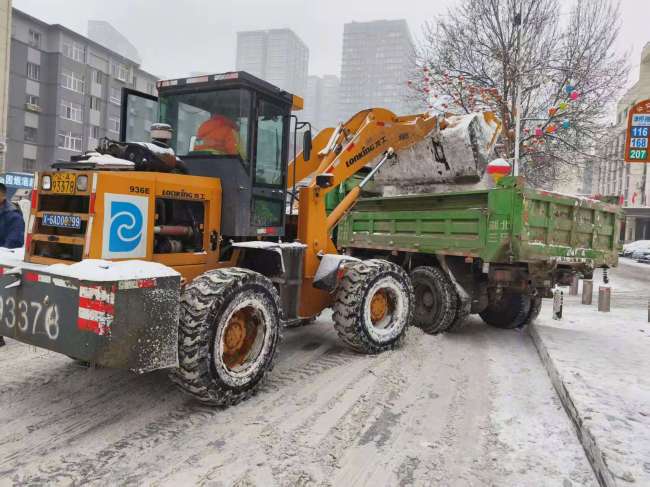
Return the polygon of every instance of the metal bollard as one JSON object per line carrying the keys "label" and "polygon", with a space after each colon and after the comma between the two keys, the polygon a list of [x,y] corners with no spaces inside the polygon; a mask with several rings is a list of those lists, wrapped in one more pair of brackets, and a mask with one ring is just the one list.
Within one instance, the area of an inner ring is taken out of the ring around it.
{"label": "metal bollard", "polygon": [[569,290],[569,295],[572,296],[577,296],[578,294],[579,284],[579,280],[578,276],[574,274],[572,278]]}
{"label": "metal bollard", "polygon": [[553,320],[562,320],[563,302],[563,291],[562,291],[556,287],[553,292]]}
{"label": "metal bollard", "polygon": [[603,312],[610,312],[611,294],[611,288],[607,286],[599,286],[598,301],[598,311]]}
{"label": "metal bollard", "polygon": [[593,281],[589,279],[584,279],[583,282],[582,296],[581,303],[587,305],[591,305],[593,297]]}

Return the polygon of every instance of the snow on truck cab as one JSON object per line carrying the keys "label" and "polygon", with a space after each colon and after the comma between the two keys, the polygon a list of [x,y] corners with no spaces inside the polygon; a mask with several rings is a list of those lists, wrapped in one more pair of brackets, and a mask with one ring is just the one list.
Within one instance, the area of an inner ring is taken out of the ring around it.
{"label": "snow on truck cab", "polygon": [[[0,334],[91,363],[143,372],[163,368],[171,369],[171,378],[184,390],[206,404],[231,405],[249,396],[271,367],[279,339],[279,326],[307,321],[326,308],[333,308],[335,328],[344,343],[362,353],[379,353],[399,344],[413,311],[413,288],[404,268],[387,260],[339,255],[332,232],[358,198],[367,180],[421,142],[435,145],[440,155],[429,169],[438,178],[440,165],[466,165],[469,157],[477,169],[493,147],[500,125],[491,113],[481,114],[482,126],[469,122],[461,140],[469,141],[444,156],[440,133],[446,126],[428,113],[400,117],[382,108],[363,110],[336,128],[325,128],[313,140],[306,130],[301,154],[290,153],[290,133],[303,125],[290,112],[303,108],[301,99],[242,71],[220,74],[158,82],[159,98],[125,89],[123,93],[120,141],[102,139],[96,151],[36,174],[23,260],[12,253],[0,253]],[[327,195],[372,162],[373,170],[333,208],[326,205]],[[292,202],[298,201],[298,213],[294,215]]]}

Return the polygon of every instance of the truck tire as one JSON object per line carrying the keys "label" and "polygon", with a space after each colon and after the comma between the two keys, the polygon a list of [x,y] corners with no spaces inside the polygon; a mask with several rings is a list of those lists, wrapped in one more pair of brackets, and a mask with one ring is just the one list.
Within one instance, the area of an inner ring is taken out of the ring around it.
{"label": "truck tire", "polygon": [[185,289],[181,298],[179,337],[179,367],[171,375],[172,380],[184,390],[203,403],[220,406],[233,405],[250,396],[271,368],[279,339],[280,317],[280,306],[278,294],[270,280],[256,272],[241,267],[208,271],[193,280]]}
{"label": "truck tire", "polygon": [[415,268],[409,275],[414,289],[414,303],[413,324],[429,334],[436,334],[448,329],[456,318],[458,303],[458,297],[455,287],[445,272],[438,267],[423,266]]}
{"label": "truck tire", "polygon": [[406,272],[398,265],[379,259],[373,259],[353,263],[347,267],[335,294],[333,319],[335,328],[342,341],[356,351],[368,354],[376,354],[393,348],[401,342],[407,327],[411,322],[413,310],[413,288]]}
{"label": "truck tire", "polygon": [[541,296],[536,295],[531,297],[531,305],[529,314],[524,324],[527,325],[533,322],[538,316],[541,310],[542,300]]}
{"label": "truck tire", "polygon": [[469,316],[470,312],[468,308],[464,307],[460,299],[457,299],[457,305],[456,312],[453,319],[447,328],[442,331],[449,332],[455,332],[461,330],[466,322],[466,318]]}
{"label": "truck tire", "polygon": [[487,308],[479,313],[482,319],[488,324],[492,326],[504,329],[513,329],[523,327],[531,318],[531,310],[533,297],[522,293],[509,292],[505,291],[499,300],[490,300]]}

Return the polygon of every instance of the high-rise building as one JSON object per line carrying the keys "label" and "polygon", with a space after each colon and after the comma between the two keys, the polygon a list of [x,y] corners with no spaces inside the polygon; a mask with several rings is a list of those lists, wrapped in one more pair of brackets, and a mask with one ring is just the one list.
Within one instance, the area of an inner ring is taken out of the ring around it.
{"label": "high-rise building", "polygon": [[337,125],[340,121],[338,112],[339,80],[337,76],[331,75],[324,75],[323,77],[315,76],[308,76],[307,89],[305,97],[305,106],[303,111],[300,115],[301,120],[309,121],[312,125],[312,129],[319,130],[323,128]]}
{"label": "high-rise building", "polygon": [[592,180],[592,192],[604,195],[623,195],[626,218],[624,240],[650,239],[650,177],[648,164],[630,164],[624,162],[625,138],[629,109],[635,104],[646,99],[650,99],[650,42],[644,46],[641,54],[639,79],[623,96],[617,103],[617,116],[616,123],[610,129],[609,141],[603,150],[599,151],[591,167],[587,167],[586,176]]}
{"label": "high-rise building", "polygon": [[138,63],[58,24],[48,24],[13,8],[12,21],[8,127],[6,163],[8,171],[33,171],[47,168],[53,162],[68,161],[71,156],[96,147],[99,138],[106,137],[119,139],[122,88],[127,87],[155,95],[157,77],[140,69]]}
{"label": "high-rise building", "polygon": [[275,85],[293,94],[304,97],[306,93],[309,51],[304,42],[290,29],[272,29],[268,30],[246,31],[237,33],[236,70],[241,71],[246,71]]}
{"label": "high-rise building", "polygon": [[407,99],[407,84],[408,74],[412,71],[415,61],[415,52],[412,38],[406,20],[380,20],[369,22],[353,22],[345,24],[344,30],[340,90],[340,117],[345,120],[361,109],[376,107],[388,108],[401,115],[412,111],[411,105]]}

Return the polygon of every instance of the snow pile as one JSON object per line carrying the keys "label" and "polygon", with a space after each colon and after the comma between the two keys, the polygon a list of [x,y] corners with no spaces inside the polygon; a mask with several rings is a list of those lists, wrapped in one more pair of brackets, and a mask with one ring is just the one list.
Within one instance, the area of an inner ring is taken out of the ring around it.
{"label": "snow pile", "polygon": [[136,260],[114,262],[97,259],[88,259],[72,264],[55,264],[49,266],[24,262],[24,248],[14,249],[8,249],[0,247],[0,265],[8,267],[18,267],[76,279],[101,282],[179,276],[180,274],[173,269],[160,263]]}
{"label": "snow pile", "polygon": [[123,261],[115,262],[97,259],[89,259],[69,265],[65,264],[54,264],[43,269],[44,272],[66,277],[92,281],[112,281],[136,279],[148,278],[171,277],[180,275],[177,271],[160,263],[143,261]]}
{"label": "snow pile", "polygon": [[7,259],[18,261],[22,261],[24,258],[24,247],[14,249],[10,249],[2,247],[0,247],[0,257],[3,261]]}
{"label": "snow pile", "polygon": [[448,185],[459,185],[466,189],[484,189],[488,187],[489,181],[485,174],[486,165],[493,156],[493,138],[497,128],[496,124],[487,122],[483,116],[475,113],[463,116],[453,116],[444,120],[449,124],[442,130],[434,129],[429,135],[409,148],[398,153],[398,163],[384,165],[374,177],[378,184],[382,185],[392,194],[408,193],[425,191],[448,190]]}
{"label": "snow pile", "polygon": [[101,154],[98,152],[90,152],[86,154],[88,158],[77,162],[82,163],[86,163],[90,162],[105,169],[133,169],[136,164],[132,161],[128,161],[125,159],[121,159],[118,157],[114,157],[109,154]]}

